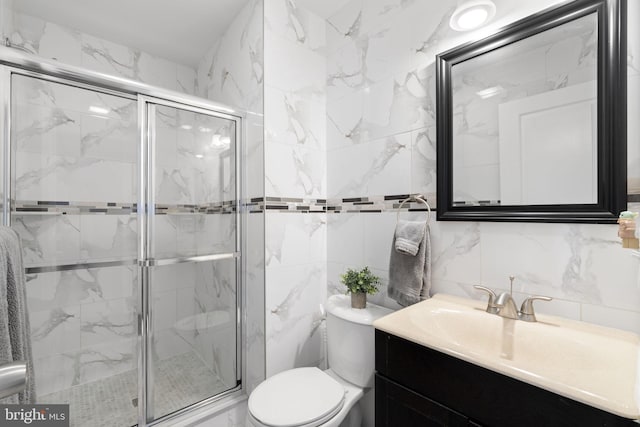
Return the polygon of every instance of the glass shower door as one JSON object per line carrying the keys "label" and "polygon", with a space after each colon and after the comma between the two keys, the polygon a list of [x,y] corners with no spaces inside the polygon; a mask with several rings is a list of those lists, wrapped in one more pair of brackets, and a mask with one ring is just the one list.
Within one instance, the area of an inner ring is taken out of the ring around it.
{"label": "glass shower door", "polygon": [[239,259],[236,174],[236,151],[237,119],[182,105],[146,99],[144,113],[147,117],[146,186],[141,190],[146,193],[145,237],[141,255],[144,285],[147,289],[148,335],[146,341],[147,387],[146,418],[151,421],[233,388],[238,384],[238,275]]}
{"label": "glass shower door", "polygon": [[62,80],[15,70],[10,72],[11,94],[10,166],[4,172],[10,174],[10,225],[21,236],[27,283],[27,302],[30,320],[37,403],[66,403],[70,405],[70,426],[133,425],[138,421],[137,343],[136,316],[138,311],[137,224],[135,208],[138,197],[136,187],[137,149],[137,98]]}

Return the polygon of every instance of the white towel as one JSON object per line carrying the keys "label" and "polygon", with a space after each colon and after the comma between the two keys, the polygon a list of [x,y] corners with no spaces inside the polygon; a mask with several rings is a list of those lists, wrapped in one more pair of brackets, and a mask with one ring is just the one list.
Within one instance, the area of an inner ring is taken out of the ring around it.
{"label": "white towel", "polygon": [[17,395],[10,396],[0,401],[5,404],[17,403],[22,404],[35,403],[35,388],[29,319],[26,302],[26,296],[25,277],[22,259],[22,250],[19,236],[10,227],[0,227],[0,365],[20,361],[26,362],[27,368],[27,374],[26,389]]}
{"label": "white towel", "polygon": [[394,231],[389,269],[389,282],[387,290],[388,296],[396,301],[403,306],[407,306],[421,301],[430,297],[429,293],[431,288],[431,252],[429,226],[425,225],[418,251],[415,256],[395,250],[396,246],[396,234]]}

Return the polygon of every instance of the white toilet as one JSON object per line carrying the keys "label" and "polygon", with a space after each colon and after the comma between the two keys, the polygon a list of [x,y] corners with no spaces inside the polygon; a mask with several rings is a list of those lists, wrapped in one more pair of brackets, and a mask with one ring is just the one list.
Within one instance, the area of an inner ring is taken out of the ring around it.
{"label": "white toilet", "polygon": [[327,313],[327,335],[329,370],[323,371],[315,367],[293,369],[276,374],[260,384],[249,397],[246,425],[253,427],[335,427],[340,426],[357,427],[361,426],[362,414],[358,402],[368,388],[373,387],[375,366],[373,321],[392,312],[392,310],[369,303],[365,309],[353,309],[350,305],[350,297],[345,295],[334,295],[329,298],[326,305]]}

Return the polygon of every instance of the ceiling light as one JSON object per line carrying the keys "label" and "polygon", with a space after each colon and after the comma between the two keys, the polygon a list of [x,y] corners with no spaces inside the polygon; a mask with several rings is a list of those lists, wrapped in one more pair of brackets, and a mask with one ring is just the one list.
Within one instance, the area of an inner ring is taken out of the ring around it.
{"label": "ceiling light", "polygon": [[483,99],[486,99],[495,96],[504,92],[504,88],[502,86],[498,85],[499,86],[495,86],[484,89],[477,92],[476,93],[477,95]]}
{"label": "ceiling light", "polygon": [[471,0],[463,3],[455,10],[450,20],[450,27],[457,31],[468,31],[479,27],[487,22],[494,17],[496,10],[495,4],[490,0]]}
{"label": "ceiling light", "polygon": [[196,154],[195,157],[200,159],[204,158],[204,155],[202,154]]}
{"label": "ceiling light", "polygon": [[90,106],[89,109],[89,111],[97,114],[107,115],[110,111],[109,109],[103,107],[95,106]]}
{"label": "ceiling light", "polygon": [[218,134],[214,134],[212,138],[212,145],[217,146],[215,147],[229,146],[231,141],[230,137],[226,136],[222,136]]}
{"label": "ceiling light", "polygon": [[200,126],[199,129],[201,132],[206,133],[211,132],[212,130],[211,128]]}
{"label": "ceiling light", "polygon": [[181,125],[180,128],[186,130],[191,130],[192,128],[192,126],[187,124],[183,124],[185,125]]}

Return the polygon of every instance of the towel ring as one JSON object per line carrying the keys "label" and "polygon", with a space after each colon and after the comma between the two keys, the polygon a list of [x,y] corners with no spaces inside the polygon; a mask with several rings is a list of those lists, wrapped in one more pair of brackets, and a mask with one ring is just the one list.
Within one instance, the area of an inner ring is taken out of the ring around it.
{"label": "towel ring", "polygon": [[414,195],[416,196],[411,196],[407,198],[402,201],[397,209],[397,215],[396,222],[398,222],[401,211],[402,208],[405,203],[412,201],[420,202],[426,206],[428,214],[427,219],[427,225],[430,221],[431,217],[431,210],[430,206],[426,200],[422,195]]}

